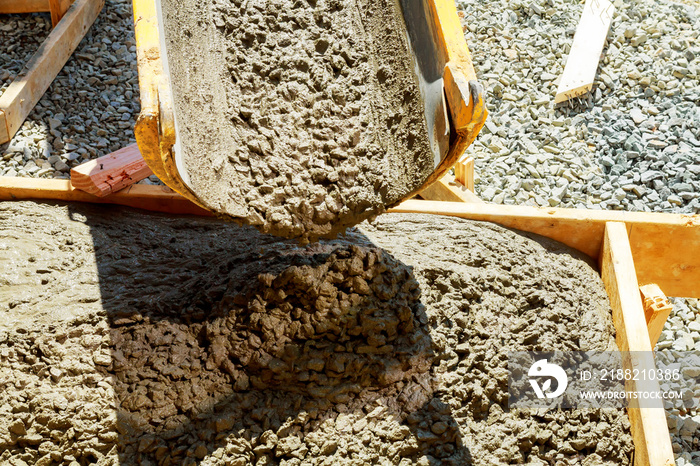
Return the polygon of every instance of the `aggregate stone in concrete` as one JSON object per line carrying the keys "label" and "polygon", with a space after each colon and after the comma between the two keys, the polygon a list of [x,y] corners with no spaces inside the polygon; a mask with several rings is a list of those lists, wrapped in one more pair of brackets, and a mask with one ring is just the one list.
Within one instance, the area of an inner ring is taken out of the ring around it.
{"label": "aggregate stone in concrete", "polygon": [[419,84],[399,3],[385,0],[315,1],[180,0],[163,2],[164,24],[182,155],[193,193],[210,209],[279,236],[309,239],[332,235],[383,211],[418,189],[433,170],[434,156],[430,146]]}
{"label": "aggregate stone in concrete", "polygon": [[211,219],[170,217],[105,206],[17,203],[0,203],[0,243],[3,253],[0,335],[1,382],[0,399],[0,462],[11,464],[302,464],[490,464],[509,463],[628,464],[633,448],[625,411],[507,411],[507,353],[518,350],[615,349],[609,305],[599,276],[586,258],[558,243],[488,224],[434,216],[383,215],[373,224],[364,223],[339,239],[305,246]]}

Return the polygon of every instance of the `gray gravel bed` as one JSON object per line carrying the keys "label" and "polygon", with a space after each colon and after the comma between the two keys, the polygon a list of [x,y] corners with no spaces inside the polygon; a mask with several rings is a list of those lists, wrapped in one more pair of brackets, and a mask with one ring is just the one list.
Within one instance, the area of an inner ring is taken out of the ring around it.
{"label": "gray gravel bed", "polygon": [[700,26],[696,7],[665,2],[638,1],[621,4],[615,13],[604,58],[601,62],[593,91],[590,96],[556,108],[553,102],[557,87],[583,6],[577,2],[556,0],[529,2],[514,1],[507,2],[460,1],[466,38],[471,48],[478,75],[488,89],[487,106],[491,112],[488,123],[471,150],[475,154],[480,181],[477,189],[482,198],[494,203],[695,213],[700,212],[700,133],[700,48],[697,43]]}
{"label": "gray gravel bed", "polygon": [[[72,56],[9,144],[0,145],[0,175],[51,178],[67,178],[71,168],[89,159],[96,158],[135,142],[133,129],[140,107],[131,3],[129,0],[107,0],[104,8]],[[0,50],[0,91],[4,91],[51,30],[51,22],[48,14],[27,14],[23,15],[0,15],[0,43],[4,44]]]}

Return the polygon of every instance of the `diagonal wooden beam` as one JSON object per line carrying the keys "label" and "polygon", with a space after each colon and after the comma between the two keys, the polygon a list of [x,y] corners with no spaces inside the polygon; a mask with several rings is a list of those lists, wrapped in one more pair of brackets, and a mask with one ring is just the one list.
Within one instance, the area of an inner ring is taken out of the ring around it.
{"label": "diagonal wooden beam", "polygon": [[99,197],[103,197],[127,187],[153,174],[141,155],[136,143],[99,158],[86,162],[71,170],[71,182],[72,186]]}
{"label": "diagonal wooden beam", "polygon": [[[626,224],[619,222],[608,222],[605,226],[604,242],[600,256],[601,275],[610,299],[616,333],[616,342],[623,355],[623,369],[637,370],[638,374],[657,373],[640,294]],[[630,401],[628,411],[635,448],[635,466],[671,466],[675,464],[665,413],[661,399],[644,399],[644,407],[640,409],[640,401],[635,398]],[[657,378],[642,377],[638,380],[631,376],[625,383],[626,392],[655,393],[661,392]]]}

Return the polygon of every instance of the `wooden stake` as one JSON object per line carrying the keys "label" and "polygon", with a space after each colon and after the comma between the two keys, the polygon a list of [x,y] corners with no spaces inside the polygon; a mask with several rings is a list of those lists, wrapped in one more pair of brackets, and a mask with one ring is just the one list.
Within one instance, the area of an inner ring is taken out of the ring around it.
{"label": "wooden stake", "polygon": [[458,181],[452,175],[448,173],[437,181],[421,191],[419,194],[423,199],[435,201],[459,202],[470,203],[483,203],[483,201],[475,194]]}
{"label": "wooden stake", "polygon": [[0,110],[4,112],[5,127],[0,132],[0,144],[7,142],[12,138],[33,108],[43,95],[69,58],[94,21],[104,5],[104,0],[77,0],[73,8],[69,10],[60,22],[52,31],[16,79],[10,85],[0,97]]}
{"label": "wooden stake", "polygon": [[[637,370],[639,374],[647,374],[656,370],[633,261],[626,225],[620,222],[608,222],[605,226],[605,237],[600,257],[601,275],[610,299],[616,331],[616,342],[620,351],[626,352],[623,357],[623,369]],[[634,398],[629,403],[628,411],[635,448],[634,465],[673,466],[675,462],[662,399],[644,399],[645,408],[640,408],[638,399]],[[642,377],[638,380],[631,376],[625,383],[626,392],[660,393],[660,387],[657,378]]]}
{"label": "wooden stake", "polygon": [[564,71],[561,77],[554,103],[559,103],[584,94],[591,91],[600,59],[615,9],[614,5],[608,0],[586,0],[583,12],[577,28]]}
{"label": "wooden stake", "polygon": [[133,184],[153,174],[142,157],[137,144],[133,144],[100,158],[86,162],[71,170],[71,182],[72,186],[99,197],[103,197]]}
{"label": "wooden stake", "polygon": [[459,182],[470,191],[474,192],[474,160],[472,156],[463,155],[457,162],[454,167],[455,173],[455,180]]}
{"label": "wooden stake", "polygon": [[652,348],[656,346],[666,321],[673,307],[668,300],[658,285],[654,284],[649,284],[640,287],[641,298],[642,298],[649,336]]}

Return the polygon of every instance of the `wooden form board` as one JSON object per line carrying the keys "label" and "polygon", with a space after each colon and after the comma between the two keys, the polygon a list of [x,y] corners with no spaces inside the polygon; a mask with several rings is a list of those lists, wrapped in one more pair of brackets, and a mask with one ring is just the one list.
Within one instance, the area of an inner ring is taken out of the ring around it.
{"label": "wooden form board", "polygon": [[16,14],[38,12],[46,12],[50,11],[49,0],[0,0],[0,14]]}
{"label": "wooden form board", "polygon": [[86,162],[71,170],[71,182],[72,186],[99,197],[103,197],[133,184],[153,174],[141,155],[136,143],[99,158]]}
{"label": "wooden form board", "polygon": [[[700,298],[700,255],[687,252],[700,250],[700,216],[692,215],[542,208],[458,202],[442,202],[411,199],[391,208],[387,212],[404,213],[422,213],[453,216],[468,219],[494,222],[507,227],[539,234],[561,242],[581,251],[595,259],[600,256],[606,222],[625,222],[635,262],[638,282],[643,284],[656,283],[670,296]],[[69,181],[27,178],[0,177],[0,200],[37,199],[53,199],[82,202],[115,203],[155,211],[204,215],[212,215],[207,211],[194,205],[175,192],[161,186],[136,185],[101,199],[73,188]]]}
{"label": "wooden form board", "polygon": [[688,251],[700,251],[700,215],[691,215],[572,209],[539,208],[524,206],[497,205],[459,202],[447,202],[407,200],[388,211],[395,212],[429,213],[497,223],[507,227],[539,234],[563,243],[597,259],[603,243],[605,224],[610,221],[622,222],[626,224],[637,269],[637,279],[641,284],[657,283],[668,296],[700,298],[700,255]]}
{"label": "wooden form board", "polygon": [[608,0],[586,0],[581,18],[576,31],[563,74],[562,74],[555,99],[556,104],[584,94],[591,90],[614,12],[615,8],[612,2]]}
{"label": "wooden form board", "polygon": [[7,88],[0,97],[0,144],[8,142],[18,130],[28,115],[46,91],[65,64],[100,12],[104,4],[104,0],[76,0],[74,4],[66,13],[29,61],[18,77]]}
{"label": "wooden form board", "polygon": [[[637,277],[654,274],[634,263],[633,254],[634,247],[629,235],[632,230],[640,238],[650,233],[644,226],[655,225],[651,232],[685,253],[688,242],[696,246],[700,236],[700,220],[698,216],[577,210],[573,209],[539,209],[530,207],[410,200],[388,211],[400,213],[428,213],[495,222],[505,226],[544,235],[571,245],[561,237],[577,230],[582,233],[574,238],[579,250],[599,259],[603,277],[611,302],[618,346],[623,351],[646,351],[647,356],[637,354],[625,361],[626,367],[655,368]],[[37,199],[57,199],[69,201],[113,203],[157,211],[175,213],[210,214],[166,187],[136,185],[102,199],[73,189],[67,181],[0,177],[0,200]],[[663,406],[656,409],[639,409],[632,406],[629,411],[635,445],[635,465],[673,466],[673,458]],[[698,296],[697,277],[673,282],[680,296]],[[657,256],[658,262],[644,266],[659,270],[679,265],[664,260],[663,256]],[[658,386],[645,381],[644,384],[628,386],[629,390],[658,390]],[[699,263],[683,264],[697,273]],[[655,238],[644,238],[637,241],[645,244]],[[589,253],[596,244],[599,252]]]}
{"label": "wooden form board", "polygon": [[53,28],[55,27],[72,3],[73,0],[0,0],[0,14],[16,14],[40,12],[51,12]]}
{"label": "wooden form board", "polygon": [[[632,252],[625,223],[619,222],[606,222],[605,227],[603,244],[599,259],[602,278],[610,299],[616,331],[616,342],[620,351],[627,352],[623,358],[623,369],[636,369],[642,374],[655,372],[656,368],[637,280]],[[644,409],[640,408],[638,399],[630,400],[628,411],[635,448],[635,457],[634,464],[638,466],[673,466],[675,463],[662,400],[658,399],[646,400]],[[637,381],[632,378],[625,383],[625,387],[628,392],[644,392],[651,393],[660,391],[658,380],[643,378]]]}
{"label": "wooden form board", "polygon": [[115,204],[139,208],[146,210],[176,214],[211,215],[211,213],[197,206],[165,186],[143,185],[133,185],[115,193],[104,197],[98,197],[72,187],[69,180],[42,179],[10,177],[0,177],[0,200],[47,199],[76,202]]}

